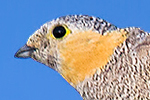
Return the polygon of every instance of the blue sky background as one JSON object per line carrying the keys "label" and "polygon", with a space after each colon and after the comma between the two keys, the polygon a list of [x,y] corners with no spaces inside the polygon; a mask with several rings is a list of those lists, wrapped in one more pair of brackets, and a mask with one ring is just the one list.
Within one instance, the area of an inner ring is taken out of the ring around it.
{"label": "blue sky background", "polygon": [[93,15],[104,19],[110,22],[119,27],[124,27],[135,26],[140,27],[144,30],[150,32],[150,0],[4,0],[0,2],[0,100],[83,100],[80,96],[75,90],[75,89],[68,84],[58,73],[47,67],[30,59],[18,59],[14,58],[14,54],[19,48],[25,44],[29,36],[43,24],[57,17],[66,15],[71,14],[80,14]]}

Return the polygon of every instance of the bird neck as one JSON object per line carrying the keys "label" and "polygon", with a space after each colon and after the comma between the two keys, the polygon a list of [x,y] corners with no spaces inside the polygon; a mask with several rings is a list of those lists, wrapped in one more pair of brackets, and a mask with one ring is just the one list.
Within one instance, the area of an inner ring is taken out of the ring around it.
{"label": "bird neck", "polygon": [[119,30],[121,31],[115,30],[117,31],[107,32],[106,35],[102,35],[98,33],[91,31],[83,32],[79,32],[71,35],[67,37],[65,42],[60,42],[62,43],[58,44],[58,49],[60,54],[61,62],[61,69],[59,73],[74,87],[81,82],[86,78],[91,77],[91,75],[93,75],[97,69],[103,69],[103,66],[107,64],[107,63],[110,59],[111,55],[113,55],[114,49],[119,46],[125,41],[127,32],[123,31],[125,30]]}

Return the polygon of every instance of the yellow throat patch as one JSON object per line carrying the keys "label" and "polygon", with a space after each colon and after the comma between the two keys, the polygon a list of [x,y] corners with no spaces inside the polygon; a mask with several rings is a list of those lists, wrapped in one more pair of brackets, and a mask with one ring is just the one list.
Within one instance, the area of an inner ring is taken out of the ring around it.
{"label": "yellow throat patch", "polygon": [[96,69],[102,69],[104,65],[106,65],[114,51],[115,48],[119,46],[126,40],[127,36],[127,32],[122,29],[120,31],[116,30],[117,31],[107,32],[106,35],[102,35],[98,33],[90,31],[80,32],[78,32],[71,34],[67,37],[65,42],[62,42],[58,43],[58,50],[60,54],[61,62],[61,72],[60,74],[71,84],[75,87],[78,83],[82,82],[85,78],[89,77],[95,73],[96,71]]}

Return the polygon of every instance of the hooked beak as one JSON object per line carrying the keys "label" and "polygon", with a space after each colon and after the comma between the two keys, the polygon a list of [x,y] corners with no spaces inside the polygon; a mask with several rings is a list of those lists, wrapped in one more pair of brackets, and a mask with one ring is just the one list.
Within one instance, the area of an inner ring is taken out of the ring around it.
{"label": "hooked beak", "polygon": [[33,52],[34,50],[35,52],[35,48],[30,47],[25,44],[25,45],[18,50],[15,54],[14,57],[19,58],[30,58]]}

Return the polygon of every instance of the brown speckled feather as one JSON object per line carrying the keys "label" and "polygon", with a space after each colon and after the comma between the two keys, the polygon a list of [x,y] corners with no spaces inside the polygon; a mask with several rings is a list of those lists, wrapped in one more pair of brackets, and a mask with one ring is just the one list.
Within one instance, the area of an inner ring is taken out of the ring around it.
{"label": "brown speckled feather", "polygon": [[85,100],[97,100],[102,99],[106,100],[107,99],[111,99],[138,100],[144,99],[149,100],[150,98],[150,71],[149,64],[150,66],[149,45],[149,41],[150,37],[148,36],[149,34],[143,31],[138,28],[129,28],[125,29],[129,32],[129,36],[124,43],[123,43],[121,47],[116,48],[113,55],[112,56],[110,61],[106,64],[104,69],[100,70],[99,70],[90,78],[88,78],[82,82],[82,83],[77,86],[77,89]]}

